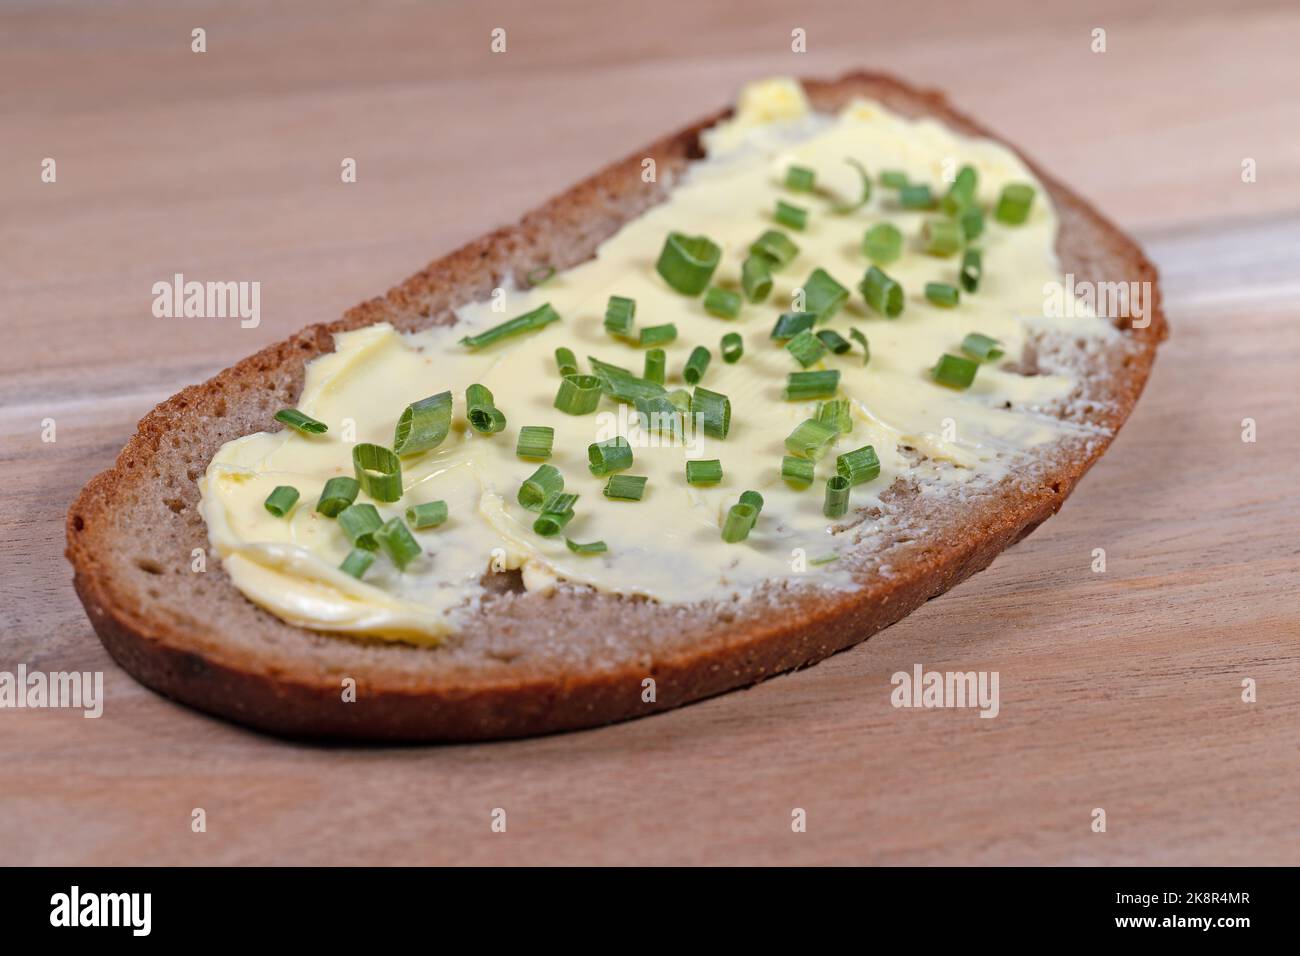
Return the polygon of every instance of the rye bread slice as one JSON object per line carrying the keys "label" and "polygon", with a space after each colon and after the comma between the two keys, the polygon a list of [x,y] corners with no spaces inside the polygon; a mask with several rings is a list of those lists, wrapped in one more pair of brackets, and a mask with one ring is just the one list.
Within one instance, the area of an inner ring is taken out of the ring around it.
{"label": "rye bread slice", "polygon": [[[1149,326],[1134,329],[1121,320],[1121,344],[1102,350],[1069,338],[1037,341],[1019,361],[1024,374],[1064,366],[1081,375],[1080,386],[1057,413],[1081,426],[1076,437],[1052,445],[1012,477],[936,501],[901,478],[889,491],[883,508],[856,512],[845,523],[858,589],[833,596],[779,581],[744,600],[678,607],[565,587],[550,595],[524,593],[516,575],[494,575],[495,589],[464,633],[435,649],[313,632],[284,623],[243,598],[213,557],[204,573],[191,572],[192,550],[208,545],[196,481],[221,443],[270,426],[274,411],[297,401],[306,362],[333,349],[332,333],[385,320],[406,331],[454,321],[453,306],[488,297],[493,288],[547,263],[563,269],[589,259],[600,242],[668,194],[677,173],[702,155],[698,135],[724,112],[668,137],[592,176],[523,218],[441,258],[388,293],[354,308],[339,321],[310,327],[160,404],[144,418],[111,469],[90,480],[68,512],[67,535],[75,587],[99,636],[115,660],[145,685],[196,708],[275,733],[305,737],[433,741],[504,738],[586,727],[666,710],[809,664],[865,639],[977,571],[1055,512],[1128,416],[1148,377],[1158,344],[1166,335],[1154,268],[1135,243],[1067,188],[1026,160],[1050,194],[1061,218],[1057,249],[1063,270],[1081,280],[1150,282]],[[873,98],[904,115],[934,117],[965,134],[997,138],[949,106],[944,97],[878,74],[854,73],[835,80],[803,83],[814,108],[834,112],[855,96]],[[641,182],[641,160],[649,155],[658,163],[658,183]],[[343,702],[343,679],[356,680],[356,702]],[[655,701],[643,701],[644,679],[655,679]]]}

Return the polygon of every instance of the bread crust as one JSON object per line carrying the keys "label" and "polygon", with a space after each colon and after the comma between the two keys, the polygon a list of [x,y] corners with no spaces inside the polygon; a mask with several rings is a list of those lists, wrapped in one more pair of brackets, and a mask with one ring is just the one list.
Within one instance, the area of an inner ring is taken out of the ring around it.
{"label": "bread crust", "polygon": [[[112,468],[90,480],[68,511],[66,554],[74,568],[74,585],[102,642],[116,661],[145,685],[197,709],[280,735],[309,738],[426,741],[507,738],[581,728],[656,713],[811,664],[869,637],[977,571],[1055,512],[1109,442],[1109,436],[1077,445],[1015,493],[963,509],[955,533],[910,547],[889,576],[864,576],[858,590],[795,597],[780,614],[744,615],[732,622],[714,618],[697,639],[631,649],[612,660],[504,659],[464,666],[445,650],[391,645],[379,650],[363,639],[321,635],[281,622],[247,604],[220,570],[168,579],[139,559],[133,568],[124,558],[126,512],[151,494],[191,522],[175,534],[178,547],[166,560],[190,562],[180,545],[195,542],[194,482],[217,446],[241,431],[239,419],[270,420],[264,409],[296,399],[307,361],[331,350],[333,333],[387,320],[405,331],[451,320],[451,307],[487,296],[508,275],[518,281],[538,264],[566,268],[590,257],[596,244],[667,194],[672,175],[700,156],[699,133],[724,117],[725,111],[680,131],[581,182],[512,225],[495,231],[438,260],[384,296],[361,304],[335,322],[312,326],[161,402],[141,423]],[[1167,336],[1155,269],[1135,243],[1081,199],[1025,157],[1063,214],[1059,251],[1065,261],[1121,263],[1122,279],[1151,283],[1147,327],[1125,329],[1126,348],[1109,371],[1104,398],[1088,420],[1114,432],[1124,423],[1147,381],[1159,342]],[[931,91],[917,90],[887,75],[858,72],[830,81],[803,81],[816,108],[833,111],[854,96],[873,97],[904,114],[931,116],[968,135],[998,139]],[[184,612],[185,597],[149,584],[184,589],[200,579],[248,606],[219,621]],[[639,176],[643,157],[656,159],[660,183],[644,184]],[[232,628],[256,627],[261,643],[231,641]],[[343,702],[344,677],[357,681],[356,702]],[[644,679],[656,681],[655,701],[643,701]],[[178,434],[196,448],[178,452]],[[602,594],[591,601],[627,601]]]}

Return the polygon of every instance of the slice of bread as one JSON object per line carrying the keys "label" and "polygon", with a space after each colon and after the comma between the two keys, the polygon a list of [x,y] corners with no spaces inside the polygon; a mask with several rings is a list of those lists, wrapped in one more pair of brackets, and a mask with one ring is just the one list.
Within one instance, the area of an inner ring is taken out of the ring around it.
{"label": "slice of bread", "polygon": [[[307,362],[333,348],[332,333],[384,320],[405,331],[454,321],[452,309],[547,264],[564,269],[589,258],[599,243],[666,195],[678,173],[702,155],[698,135],[725,113],[683,130],[592,176],[523,218],[435,262],[384,296],[359,305],[337,322],[313,326],[164,401],[145,417],[112,468],[90,481],[70,509],[66,531],[75,587],[111,656],[143,683],[190,706],[268,731],[294,736],[403,740],[459,740],[510,737],[586,727],[662,711],[809,664],[865,639],[974,573],[1056,511],[1129,414],[1148,377],[1158,344],[1167,334],[1152,266],[1136,245],[1075,194],[1029,162],[1055,204],[1061,221],[1057,249],[1063,270],[1078,281],[1150,283],[1145,327],[1121,319],[1119,343],[1104,350],[1072,338],[1038,340],[1020,371],[1069,367],[1081,382],[1058,415],[1084,426],[996,485],[936,500],[901,479],[886,493],[884,508],[857,512],[845,527],[857,590],[833,594],[778,581],[743,600],[680,607],[566,587],[550,594],[526,593],[512,573],[492,576],[496,588],[464,631],[437,649],[323,634],[289,625],[244,599],[214,559],[201,574],[192,570],[193,550],[208,547],[196,481],[223,442],[267,428],[276,409],[296,404]],[[834,81],[804,81],[809,100],[820,111],[836,111],[855,96],[871,98],[906,116],[933,116],[963,134],[995,138],[940,97],[878,74],[856,73]],[[657,161],[658,183],[643,183],[640,164],[647,155]],[[344,702],[345,678],[356,680],[356,702]],[[654,700],[646,701],[646,678],[654,679]]]}

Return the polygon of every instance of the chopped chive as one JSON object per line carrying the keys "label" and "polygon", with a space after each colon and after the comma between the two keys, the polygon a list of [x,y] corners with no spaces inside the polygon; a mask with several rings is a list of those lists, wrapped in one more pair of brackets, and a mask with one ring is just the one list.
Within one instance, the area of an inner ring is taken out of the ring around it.
{"label": "chopped chive", "polygon": [[572,510],[579,497],[576,493],[558,491],[551,494],[543,504],[542,513],[559,513]]}
{"label": "chopped chive", "polygon": [[980,333],[971,333],[966,335],[961,345],[961,349],[969,356],[980,361],[995,361],[1005,354],[999,340]]}
{"label": "chopped chive", "polygon": [[838,333],[830,329],[823,329],[816,333],[817,338],[834,354],[843,354],[851,350],[851,344]]}
{"label": "chopped chive", "polygon": [[636,301],[626,297],[611,295],[608,300],[604,321],[604,328],[608,334],[618,337],[630,337],[633,329]]}
{"label": "chopped chive", "polygon": [[719,262],[721,254],[720,247],[705,236],[688,236],[673,231],[667,237],[656,265],[656,270],[674,290],[687,295],[697,295],[706,288]]}
{"label": "chopped chive", "polygon": [[282,485],[275,488],[264,501],[264,508],[275,517],[282,518],[290,511],[298,500],[300,493],[295,487]]}
{"label": "chopped chive", "polygon": [[560,533],[574,516],[573,505],[579,497],[575,494],[561,493],[553,494],[546,502],[541,513],[534,523],[533,530],[537,533],[544,536],[552,536]]}
{"label": "chopped chive", "polygon": [[851,410],[851,402],[847,399],[834,399],[818,404],[814,418],[820,423],[836,429],[837,433],[846,434],[852,431],[854,425]]}
{"label": "chopped chive", "polygon": [[637,398],[648,398],[665,394],[662,384],[643,378],[638,378],[630,371],[590,356],[588,360],[601,384],[602,391],[617,401],[630,404],[635,402]]}
{"label": "chopped chive", "polygon": [[383,446],[367,443],[353,445],[352,456],[354,475],[360,486],[369,496],[379,501],[388,502],[398,501],[402,493],[401,462],[396,454]]}
{"label": "chopped chive", "polygon": [[691,396],[690,411],[695,414],[707,436],[725,440],[729,432],[731,417],[731,402],[727,396],[710,390],[698,385]]}
{"label": "chopped chive", "polygon": [[554,428],[549,426],[522,426],[517,438],[516,451],[517,457],[533,460],[545,460],[551,457],[554,439]]}
{"label": "chopped chive", "polygon": [[965,238],[968,242],[976,238],[984,231],[984,213],[978,206],[972,205],[963,209],[958,216],[958,220]]}
{"label": "chopped chive", "polygon": [[814,189],[815,175],[814,170],[804,167],[791,165],[786,172],[785,186],[793,191],[804,192],[810,192]]}
{"label": "chopped chive", "polygon": [[645,354],[643,378],[646,380],[660,385],[664,384],[666,372],[666,351],[660,348],[651,348]]}
{"label": "chopped chive", "polygon": [[703,377],[711,360],[711,353],[705,346],[697,346],[692,351],[683,370],[683,378],[689,385],[696,385]]}
{"label": "chopped chive", "polygon": [[828,555],[820,556],[816,558],[809,559],[808,563],[813,566],[817,566],[829,564],[839,560],[839,555],[833,553]]}
{"label": "chopped chive", "polygon": [[964,253],[960,274],[960,282],[963,289],[970,294],[977,291],[982,275],[982,252],[977,249],[969,249]]}
{"label": "chopped chive", "polygon": [[467,389],[466,394],[467,419],[475,431],[484,434],[492,434],[502,431],[506,425],[506,417],[495,405],[493,395],[484,385],[474,384]]}
{"label": "chopped chive", "polygon": [[925,222],[922,227],[921,236],[924,251],[930,255],[944,257],[952,255],[960,249],[964,239],[960,225],[956,221],[941,219],[932,219]]}
{"label": "chopped chive", "polygon": [[863,363],[864,367],[870,360],[870,348],[868,338],[856,328],[850,328],[850,337],[856,341],[861,347],[863,351]]}
{"label": "chopped chive", "polygon": [[973,383],[978,369],[978,363],[967,358],[950,354],[944,354],[932,370],[933,380],[942,385],[957,389],[965,389]]}
{"label": "chopped chive", "polygon": [[747,490],[740,495],[739,502],[750,506],[755,509],[756,516],[762,511],[764,504],[763,496],[759,492],[752,490]]}
{"label": "chopped chive", "polygon": [[905,172],[894,170],[885,170],[880,173],[879,179],[882,186],[893,189],[901,189],[908,185],[909,181]]}
{"label": "chopped chive", "polygon": [[807,209],[778,200],[774,215],[775,220],[786,227],[801,231],[805,228],[807,219]]}
{"label": "chopped chive", "polygon": [[836,460],[837,473],[848,481],[852,485],[860,484],[874,479],[880,475],[880,463],[873,446],[866,445],[853,451],[839,455]]}
{"label": "chopped chive", "polygon": [[679,438],[683,433],[683,414],[669,398],[667,394],[652,396],[638,396],[633,401],[642,427],[649,431],[662,434],[666,432]]}
{"label": "chopped chive", "polygon": [[945,283],[930,282],[925,285],[924,292],[926,299],[934,305],[946,308],[952,308],[958,306],[960,296],[957,288]]}
{"label": "chopped chive", "polygon": [[838,429],[813,419],[807,419],[796,427],[785,440],[785,448],[793,454],[815,461],[824,456],[834,442],[838,434]]}
{"label": "chopped chive", "polygon": [[611,475],[608,480],[603,490],[604,496],[614,500],[637,501],[641,500],[648,479],[642,476],[622,475]]}
{"label": "chopped chive", "polygon": [[555,350],[555,356],[557,367],[561,376],[562,377],[578,373],[576,357],[572,351],[565,347],[560,347]]}
{"label": "chopped chive", "polygon": [[749,251],[752,255],[760,256],[769,260],[775,268],[779,269],[787,265],[798,255],[799,247],[785,234],[777,230],[767,230],[751,245]]}
{"label": "chopped chive", "polygon": [[775,340],[790,339],[803,331],[812,329],[816,320],[816,315],[811,312],[787,312],[781,314],[773,329],[770,337]]}
{"label": "chopped chive", "polygon": [[552,265],[543,265],[530,270],[525,277],[527,284],[531,287],[535,287],[543,284],[555,275],[557,270]]}
{"label": "chopped chive", "polygon": [[586,543],[578,543],[566,537],[566,545],[571,552],[582,555],[605,553],[608,549],[606,543],[602,540]]}
{"label": "chopped chive", "polygon": [[378,546],[373,534],[382,526],[383,522],[375,506],[368,503],[350,505],[338,515],[337,522],[353,547],[369,551],[375,551]]}
{"label": "chopped chive", "polygon": [[374,562],[374,552],[355,548],[348,553],[348,554],[340,565],[340,570],[349,575],[359,580],[363,577],[365,573]]}
{"label": "chopped chive", "polygon": [[761,255],[751,255],[745,259],[742,265],[742,271],[741,282],[746,298],[751,302],[757,303],[766,300],[770,293],[773,285],[771,274],[771,260]]}
{"label": "chopped chive", "polygon": [[416,557],[422,552],[420,546],[400,517],[394,517],[386,522],[375,534],[376,541],[397,567],[402,571]]}
{"label": "chopped chive", "polygon": [[424,530],[440,526],[448,519],[448,507],[446,501],[440,500],[407,507],[405,511],[406,522],[413,528],[417,530]]}
{"label": "chopped chive", "polygon": [[[666,396],[671,404],[683,415],[690,413],[692,405],[691,394],[684,389],[679,388],[668,392]],[[705,392],[709,394],[714,394],[716,393],[710,393],[706,388]]]}
{"label": "chopped chive", "polygon": [[324,434],[329,428],[326,424],[308,416],[296,409],[290,408],[285,408],[275,412],[274,419],[287,425],[302,434]]}
{"label": "chopped chive", "polygon": [[864,234],[863,251],[871,261],[880,265],[886,265],[898,259],[902,252],[903,236],[900,230],[891,223],[883,222],[873,226]]}
{"label": "chopped chive", "polygon": [[1013,225],[1023,224],[1026,220],[1035,196],[1035,190],[1033,186],[1023,183],[1010,183],[1003,188],[994,213],[994,218],[1000,222]]}
{"label": "chopped chive", "polygon": [[602,476],[627,469],[633,465],[633,455],[630,444],[623,436],[617,436],[605,441],[594,443],[588,446],[589,469],[593,475]]}
{"label": "chopped chive", "polygon": [[757,510],[751,505],[743,503],[732,505],[724,522],[721,535],[724,542],[731,543],[737,543],[745,540],[754,526],[758,515]]}
{"label": "chopped chive", "polygon": [[815,473],[815,462],[809,458],[786,455],[782,458],[781,477],[791,486],[802,489],[808,487],[814,479]]}
{"label": "chopped chive", "polygon": [[830,477],[827,482],[823,512],[826,517],[834,518],[844,516],[848,509],[850,484],[849,480],[841,475],[837,474]]}
{"label": "chopped chive", "polygon": [[360,483],[354,478],[343,476],[337,476],[329,479],[325,484],[318,499],[315,510],[326,517],[336,517],[342,511],[353,503],[360,489]]}
{"label": "chopped chive", "polygon": [[974,168],[965,164],[959,171],[949,189],[941,201],[940,207],[948,216],[956,216],[965,208],[971,205],[974,201],[974,196],[977,185],[977,174]]}
{"label": "chopped chive", "polygon": [[451,391],[445,391],[406,406],[399,418],[395,428],[393,451],[399,455],[410,455],[437,447],[446,438],[451,425],[453,401]]}
{"label": "chopped chive", "polygon": [[517,495],[518,503],[527,510],[540,512],[547,499],[552,495],[563,490],[564,478],[557,468],[549,464],[543,464],[528,478],[523,482]]}
{"label": "chopped chive", "polygon": [[823,269],[817,267],[803,285],[805,311],[813,313],[819,323],[829,320],[849,298],[849,290],[840,284]]}
{"label": "chopped chive", "polygon": [[787,400],[798,401],[833,397],[839,385],[840,374],[839,370],[822,370],[806,372],[789,373],[784,395]]}
{"label": "chopped chive", "polygon": [[721,340],[720,347],[723,360],[728,364],[735,364],[742,356],[744,351],[743,338],[737,333],[732,332],[724,335]]}
{"label": "chopped chive", "polygon": [[800,365],[805,368],[817,362],[825,352],[825,345],[810,330],[804,330],[787,342],[786,348]]}
{"label": "chopped chive", "polygon": [[559,320],[560,316],[548,302],[532,311],[507,321],[481,333],[461,339],[459,343],[473,349],[482,348],[504,339],[542,328],[551,323]]}
{"label": "chopped chive", "polygon": [[696,459],[686,461],[686,479],[688,484],[695,485],[717,484],[722,480],[723,474],[721,463],[719,459],[705,460]]}
{"label": "chopped chive", "polygon": [[859,287],[868,305],[887,318],[896,318],[904,309],[904,298],[902,286],[873,264],[868,270]]}
{"label": "chopped chive", "polygon": [[598,405],[602,392],[601,379],[592,375],[570,374],[562,378],[554,403],[554,407],[570,415],[583,415],[594,411]]}
{"label": "chopped chive", "polygon": [[935,208],[935,202],[929,186],[925,184],[909,184],[900,188],[898,196],[901,207],[907,210],[929,210]]}
{"label": "chopped chive", "polygon": [[705,311],[713,315],[723,318],[734,319],[739,313],[742,302],[740,294],[733,291],[711,286],[706,292],[703,303]]}
{"label": "chopped chive", "polygon": [[670,343],[677,338],[677,327],[671,323],[642,328],[640,332],[639,343],[642,347],[649,346],[656,346]]}
{"label": "chopped chive", "polygon": [[867,203],[870,199],[872,190],[870,177],[863,165],[853,158],[846,158],[846,162],[854,167],[859,174],[861,185],[860,198],[855,202],[850,204],[836,203],[833,207],[835,214],[846,215],[853,212]]}

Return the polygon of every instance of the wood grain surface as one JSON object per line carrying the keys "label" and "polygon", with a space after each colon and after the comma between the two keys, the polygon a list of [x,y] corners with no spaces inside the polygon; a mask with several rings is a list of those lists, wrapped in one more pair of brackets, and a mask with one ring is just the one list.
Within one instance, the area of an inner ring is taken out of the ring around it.
{"label": "wood grain surface", "polygon": [[[1288,2],[908,3],[587,3],[583,2],[6,4],[0,19],[0,669],[105,671],[106,712],[96,721],[62,710],[0,710],[0,863],[1086,863],[1300,863],[1300,425],[1300,56],[1300,8]],[[742,81],[777,72],[824,76],[864,66],[937,87],[1071,182],[1141,240],[1161,269],[1172,333],[1133,419],[1061,513],[984,572],[866,643],[810,669],[658,717],[588,732],[490,745],[377,749],[291,745],[204,717],[146,691],[107,658],[71,589],[61,521],[78,487],[110,463],[142,415],[162,397],[311,322],[332,318],[469,238],[517,216],[591,170],[729,101]],[[252,330],[223,319],[157,320],[150,313],[152,283],[173,275],[262,282],[262,324]],[[971,711],[892,708],[890,675],[918,663],[935,670],[998,670],[1002,712],[990,721]],[[507,29],[507,53],[489,53],[489,30]],[[358,183],[340,183],[342,158],[358,160]],[[807,30],[808,53],[789,52],[793,28]],[[192,28],[207,30],[207,53],[190,52]],[[57,160],[57,183],[41,183],[43,158]],[[507,810],[507,832],[491,832],[493,808]],[[792,809],[806,810],[807,832],[791,832]],[[1107,52],[1089,50],[1096,27],[1107,30]],[[1093,808],[1106,809],[1107,832],[1091,831]],[[1091,571],[1093,548],[1106,549],[1106,573]],[[207,832],[192,833],[191,812],[206,810]],[[1244,418],[1256,421],[1257,442],[1242,442]],[[55,443],[40,440],[46,418],[58,424]],[[1257,684],[1257,702],[1242,702],[1245,678]]]}

